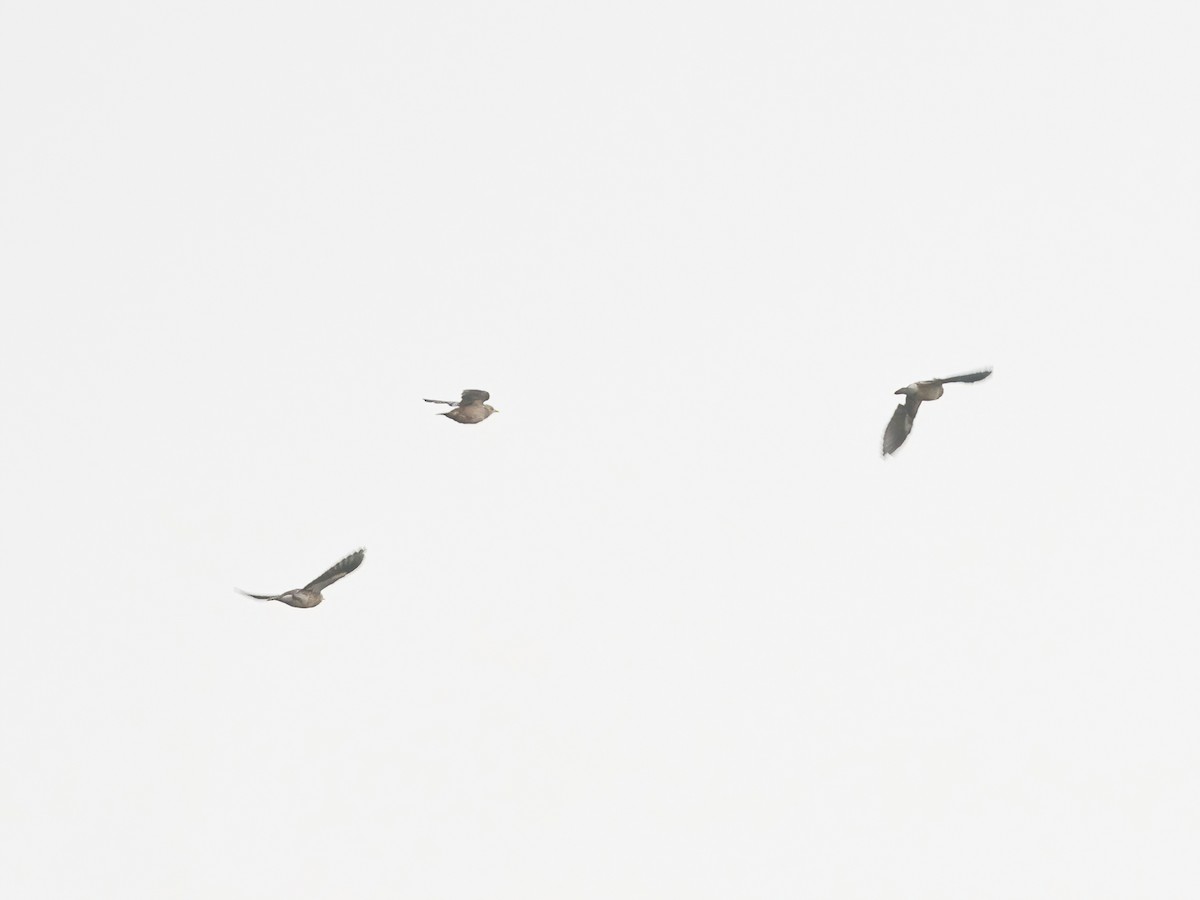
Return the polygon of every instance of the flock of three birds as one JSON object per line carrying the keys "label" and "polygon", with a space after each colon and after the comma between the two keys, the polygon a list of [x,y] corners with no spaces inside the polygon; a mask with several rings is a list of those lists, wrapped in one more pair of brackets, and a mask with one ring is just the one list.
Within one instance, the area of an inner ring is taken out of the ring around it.
{"label": "flock of three birds", "polygon": [[[897,406],[884,432],[882,450],[884,457],[894,453],[904,442],[911,431],[918,409],[922,403],[939,399],[944,393],[943,385],[949,383],[973,383],[987,378],[993,370],[987,370],[951,377],[915,382],[893,393],[906,396],[904,402]],[[323,590],[359,567],[364,559],[365,549],[360,549],[340,561],[304,587],[273,595],[256,595],[241,591],[246,596],[265,601],[278,601],[297,608],[311,608],[321,603]],[[450,411],[441,414],[461,424],[478,424],[497,411],[486,402],[490,399],[489,393],[482,390],[469,389],[463,391],[459,401],[428,400],[424,401],[452,406]]]}

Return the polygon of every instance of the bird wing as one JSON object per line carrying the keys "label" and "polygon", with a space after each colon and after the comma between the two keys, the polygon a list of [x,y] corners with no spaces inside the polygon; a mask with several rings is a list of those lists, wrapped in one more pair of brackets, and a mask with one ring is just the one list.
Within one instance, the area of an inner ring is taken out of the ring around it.
{"label": "bird wing", "polygon": [[304,590],[311,590],[320,591],[356,569],[362,563],[365,553],[365,549],[360,549],[346,557],[305,586]]}
{"label": "bird wing", "polygon": [[490,399],[490,395],[487,391],[475,389],[469,389],[462,392],[460,405],[464,406],[473,405],[481,405]]}
{"label": "bird wing", "polygon": [[449,401],[430,399],[425,399],[424,402],[434,403],[447,405],[452,406],[458,406],[460,402],[456,401]]}
{"label": "bird wing", "polygon": [[894,453],[904,442],[911,431],[916,414],[922,401],[911,395],[907,395],[904,403],[898,404],[885,430],[883,438],[882,451],[884,456]]}
{"label": "bird wing", "polygon": [[936,379],[942,383],[970,383],[982,380],[986,378],[992,374],[992,369],[940,379]]}

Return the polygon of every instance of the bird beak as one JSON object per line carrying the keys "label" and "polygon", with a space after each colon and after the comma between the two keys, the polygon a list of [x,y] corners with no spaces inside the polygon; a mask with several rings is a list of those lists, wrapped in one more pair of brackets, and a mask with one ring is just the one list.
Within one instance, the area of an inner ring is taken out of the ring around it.
{"label": "bird beak", "polygon": [[895,395],[900,395],[905,393],[905,389],[899,389],[894,392]]}

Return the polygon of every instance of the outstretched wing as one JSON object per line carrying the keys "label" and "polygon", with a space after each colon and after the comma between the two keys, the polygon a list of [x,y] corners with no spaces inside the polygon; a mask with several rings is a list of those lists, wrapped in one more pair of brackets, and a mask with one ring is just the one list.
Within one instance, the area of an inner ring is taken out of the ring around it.
{"label": "outstretched wing", "polygon": [[364,559],[365,549],[361,549],[347,556],[321,575],[305,586],[304,590],[321,591],[327,587],[359,567]]}
{"label": "outstretched wing", "polygon": [[481,405],[490,399],[490,395],[487,391],[475,389],[467,389],[462,392],[460,406]]}
{"label": "outstretched wing", "polygon": [[882,452],[884,456],[894,453],[904,442],[911,431],[916,414],[922,401],[909,394],[904,403],[898,405],[885,430],[882,446]]}
{"label": "outstretched wing", "polygon": [[970,383],[982,380],[986,378],[992,374],[992,370],[989,369],[978,372],[939,379],[938,380],[943,383]]}
{"label": "outstretched wing", "polygon": [[458,401],[448,401],[429,399],[425,398],[424,402],[434,403],[447,405],[452,406],[457,406],[459,405]]}

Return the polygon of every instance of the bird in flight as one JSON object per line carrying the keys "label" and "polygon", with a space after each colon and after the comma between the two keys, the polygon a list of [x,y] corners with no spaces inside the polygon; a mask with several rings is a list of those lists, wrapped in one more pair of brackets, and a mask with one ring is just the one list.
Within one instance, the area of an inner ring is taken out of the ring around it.
{"label": "bird in flight", "polygon": [[296,608],[311,608],[321,603],[323,599],[321,591],[359,567],[364,558],[365,550],[359,549],[343,559],[304,587],[276,595],[255,595],[239,590],[244,595],[255,599],[267,601],[279,601]]}
{"label": "bird in flight", "polygon": [[446,413],[439,413],[461,424],[478,424],[494,413],[498,411],[485,402],[491,398],[487,391],[472,389],[462,391],[461,401],[450,401],[425,399],[425,402],[449,405],[454,407]]}
{"label": "bird in flight", "polygon": [[947,383],[970,383],[982,380],[992,374],[992,369],[946,378],[919,381],[895,391],[897,395],[905,394],[905,401],[898,405],[884,432],[882,447],[882,452],[885,457],[895,452],[904,442],[911,431],[916,414],[922,402],[936,400],[944,394],[943,385]]}

